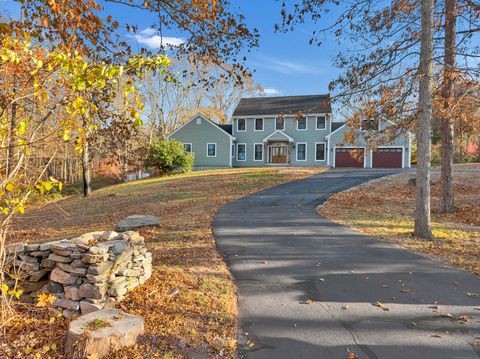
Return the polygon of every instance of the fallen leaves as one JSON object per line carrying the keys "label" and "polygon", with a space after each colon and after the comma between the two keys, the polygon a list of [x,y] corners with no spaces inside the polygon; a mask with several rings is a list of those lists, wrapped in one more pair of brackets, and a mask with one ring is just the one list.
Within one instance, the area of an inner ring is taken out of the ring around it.
{"label": "fallen leaves", "polygon": [[[60,200],[62,208],[70,214],[69,221],[58,221],[58,207],[52,203],[47,203],[38,208],[29,209],[30,215],[18,222],[12,232],[15,240],[24,240],[46,238],[64,238],[96,228],[111,228],[116,221],[128,215],[140,212],[162,217],[162,227],[141,229],[141,233],[153,255],[153,273],[151,279],[130,293],[118,306],[124,311],[145,317],[145,340],[135,346],[112,354],[108,358],[149,358],[162,357],[169,352],[172,357],[180,357],[183,353],[179,343],[179,337],[188,343],[188,349],[208,350],[208,357],[218,357],[221,353],[224,358],[232,358],[235,352],[232,344],[236,337],[236,320],[237,312],[235,287],[221,256],[217,252],[210,225],[212,218],[218,209],[226,203],[261,189],[312,175],[320,170],[293,169],[281,174],[282,169],[261,168],[257,169],[242,169],[202,171],[126,183],[96,191],[89,198],[71,197]],[[66,320],[62,318],[49,323],[50,315],[41,324],[37,321],[18,327],[26,339],[20,342],[15,339],[19,334],[10,334],[0,340],[0,354],[5,343],[14,352],[29,345],[34,353],[54,337],[58,347],[52,358],[62,358],[63,350],[61,340],[66,330]],[[47,309],[34,307],[36,311],[47,311]],[[222,338],[221,346],[216,338]],[[26,354],[20,353],[22,359]]]}
{"label": "fallen leaves", "polygon": [[[477,252],[480,245],[480,204],[478,200],[480,196],[480,176],[471,176],[471,174],[457,172],[454,176],[457,212],[445,215],[432,214],[432,230],[436,241],[423,241],[410,235],[413,231],[413,226],[415,187],[406,185],[412,174],[405,174],[378,182],[360,187],[352,191],[334,194],[319,210],[322,215],[338,223],[352,227],[356,230],[396,244],[413,251],[427,256],[439,258],[443,261],[466,269],[476,274],[480,274],[480,257]],[[439,186],[432,186],[432,206],[436,206],[438,195]],[[433,174],[433,178],[436,182],[439,175]]]}
{"label": "fallen leaves", "polygon": [[358,359],[358,356],[353,351],[349,351],[347,354],[346,359]]}
{"label": "fallen leaves", "polygon": [[479,297],[480,295],[479,293],[475,293],[467,292],[466,295],[472,298]]}
{"label": "fallen leaves", "polygon": [[387,307],[382,303],[378,301],[377,301],[373,303],[372,304],[372,305],[380,308],[385,311],[390,311],[390,308]]}
{"label": "fallen leaves", "polygon": [[36,306],[41,308],[44,307],[52,306],[57,298],[54,295],[50,294],[42,293],[37,296],[37,301]]}

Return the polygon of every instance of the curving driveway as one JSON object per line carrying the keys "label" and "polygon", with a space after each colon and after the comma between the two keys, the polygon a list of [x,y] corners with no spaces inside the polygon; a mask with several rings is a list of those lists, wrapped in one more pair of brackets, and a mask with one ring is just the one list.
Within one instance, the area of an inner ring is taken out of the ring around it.
{"label": "curving driveway", "polygon": [[[226,205],[217,214],[213,223],[214,233],[219,250],[225,257],[238,287],[240,356],[251,358],[306,358],[345,359],[349,350],[355,352],[359,358],[412,359],[467,359],[480,358],[480,296],[475,298],[475,293],[480,293],[480,281],[477,277],[407,251],[333,223],[317,214],[315,208],[332,194],[356,185],[395,172],[386,170],[338,170],[329,171],[306,179],[278,186],[246,197]],[[376,301],[384,304],[385,308],[372,305]]]}

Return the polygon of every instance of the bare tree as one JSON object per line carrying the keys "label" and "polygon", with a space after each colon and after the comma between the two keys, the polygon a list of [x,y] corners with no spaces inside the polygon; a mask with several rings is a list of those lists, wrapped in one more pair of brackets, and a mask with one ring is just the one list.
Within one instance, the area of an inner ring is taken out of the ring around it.
{"label": "bare tree", "polygon": [[416,206],[414,232],[415,235],[421,238],[428,239],[432,237],[430,226],[430,158],[431,136],[432,110],[432,91],[431,87],[432,83],[433,45],[433,0],[422,0],[421,5],[422,17],[420,58],[419,75],[419,101],[417,125],[417,170],[416,193]]}

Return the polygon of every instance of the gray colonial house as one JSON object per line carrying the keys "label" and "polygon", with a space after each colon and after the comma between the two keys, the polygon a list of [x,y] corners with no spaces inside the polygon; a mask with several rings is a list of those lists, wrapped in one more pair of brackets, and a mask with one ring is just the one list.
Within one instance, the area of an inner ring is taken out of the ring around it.
{"label": "gray colonial house", "polygon": [[175,138],[184,144],[185,150],[195,154],[195,165],[200,168],[217,167],[247,167],[275,165],[351,167],[376,168],[405,168],[411,166],[411,150],[412,134],[407,132],[391,141],[382,138],[382,129],[393,124],[388,122],[378,124],[378,142],[383,144],[371,150],[363,139],[362,130],[358,130],[357,140],[354,145],[345,142],[344,136],[348,128],[344,123],[333,121],[330,99],[328,95],[318,95],[275,97],[242,98],[234,112],[231,125],[219,125],[199,113],[167,137]]}

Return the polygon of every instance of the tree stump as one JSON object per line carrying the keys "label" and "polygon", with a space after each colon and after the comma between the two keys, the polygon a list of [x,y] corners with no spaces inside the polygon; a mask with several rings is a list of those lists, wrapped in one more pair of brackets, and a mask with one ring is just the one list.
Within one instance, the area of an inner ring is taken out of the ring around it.
{"label": "tree stump", "polygon": [[71,322],[65,340],[65,354],[67,359],[81,359],[93,354],[97,354],[98,358],[102,358],[112,351],[116,351],[124,347],[133,345],[137,342],[137,338],[144,333],[144,320],[142,317],[125,313],[118,309],[102,309],[82,316]]}

